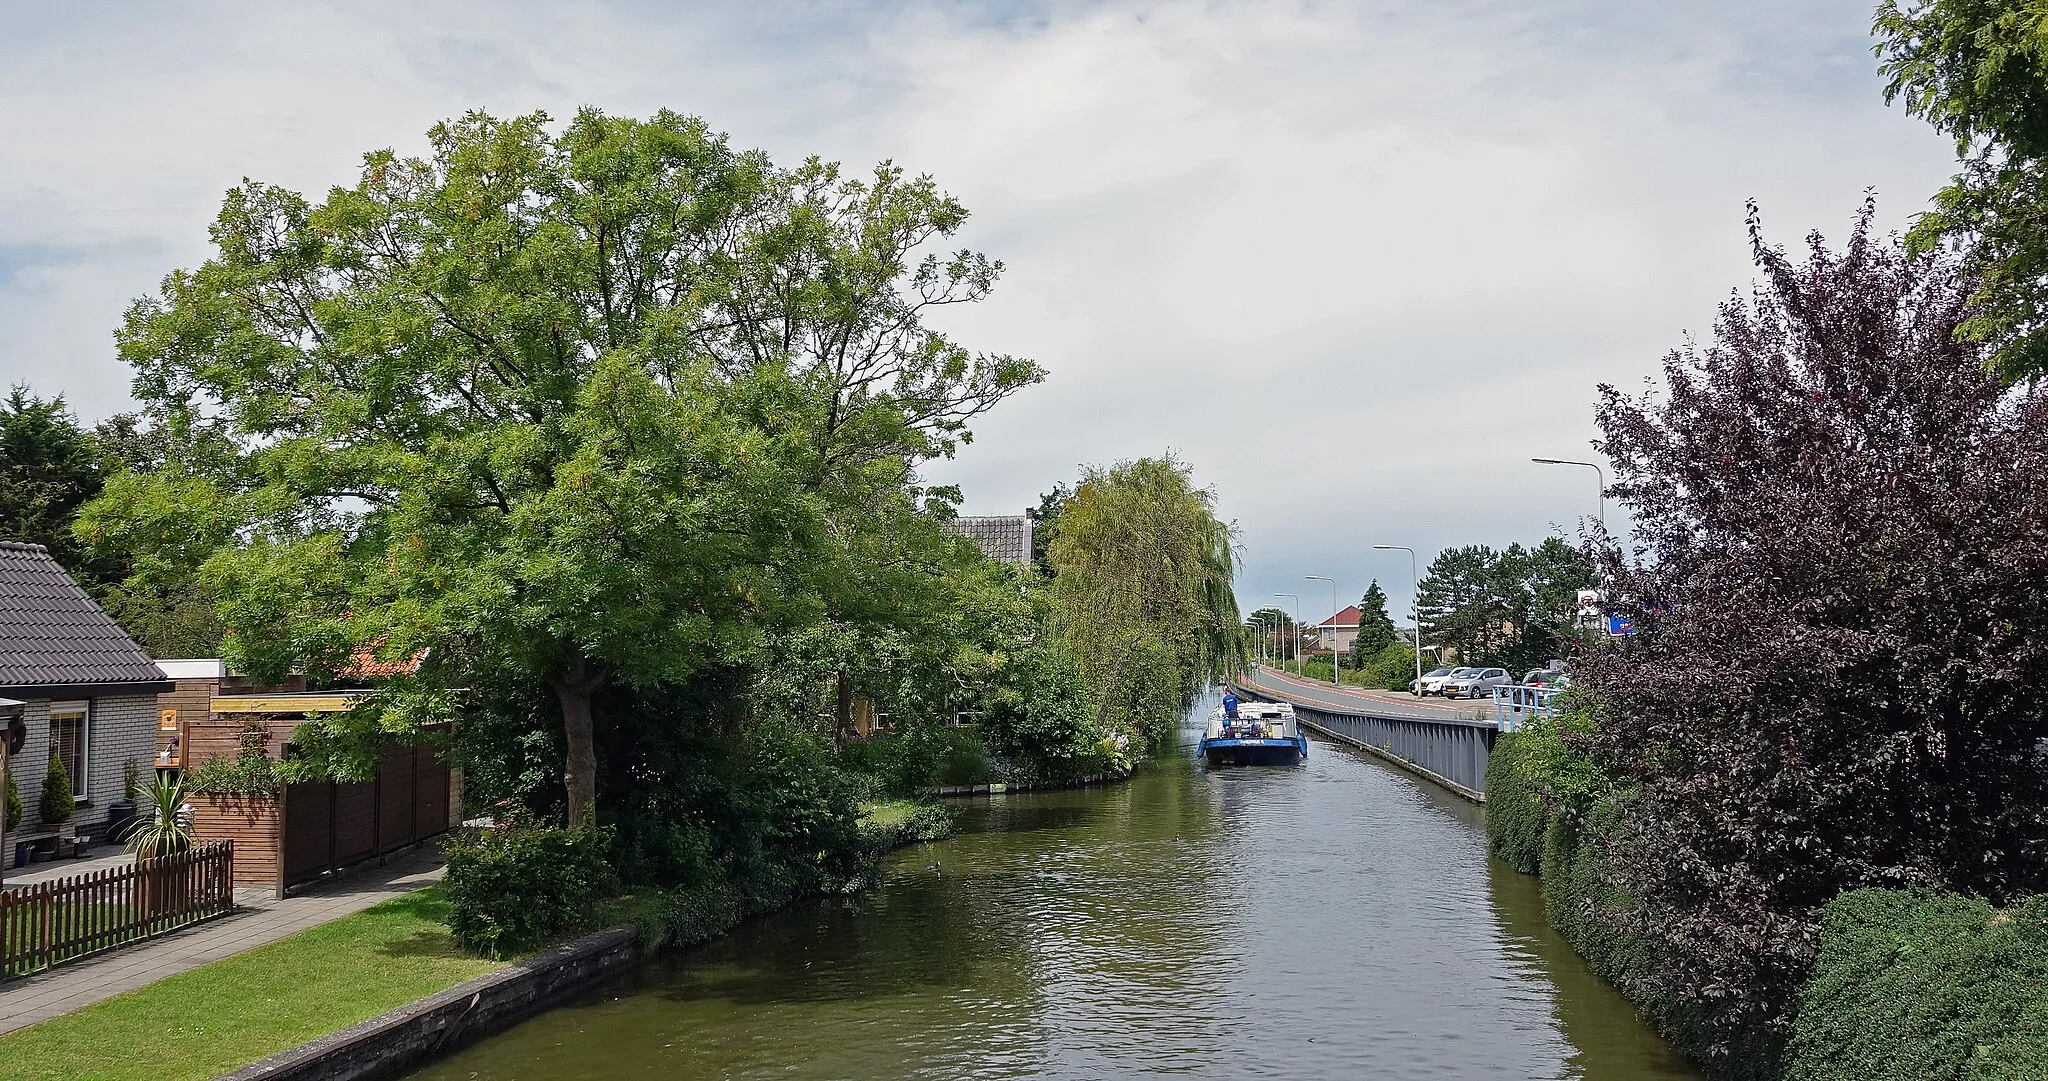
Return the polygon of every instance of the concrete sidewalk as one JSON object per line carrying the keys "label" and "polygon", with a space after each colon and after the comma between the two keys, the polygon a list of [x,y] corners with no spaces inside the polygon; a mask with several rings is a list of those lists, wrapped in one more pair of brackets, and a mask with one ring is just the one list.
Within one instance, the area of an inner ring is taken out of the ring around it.
{"label": "concrete sidewalk", "polygon": [[395,857],[382,867],[366,867],[281,900],[268,888],[237,889],[238,912],[137,945],[114,949],[97,957],[59,966],[34,976],[0,984],[0,1033],[14,1031],[218,959],[266,944],[434,883],[442,877],[443,857],[438,841]]}

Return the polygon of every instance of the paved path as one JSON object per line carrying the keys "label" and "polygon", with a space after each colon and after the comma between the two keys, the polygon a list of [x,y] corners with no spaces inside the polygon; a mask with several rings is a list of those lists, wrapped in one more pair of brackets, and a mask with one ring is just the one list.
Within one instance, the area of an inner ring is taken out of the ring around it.
{"label": "paved path", "polygon": [[1249,688],[1266,690],[1310,706],[1319,706],[1337,712],[1350,712],[1434,720],[1493,720],[1493,704],[1486,700],[1464,700],[1450,701],[1432,698],[1423,699],[1401,692],[1391,692],[1349,687],[1338,688],[1329,683],[1305,679],[1261,666],[1243,680]]}
{"label": "paved path", "polygon": [[383,867],[364,868],[280,901],[270,888],[237,889],[237,913],[138,945],[117,949],[88,960],[62,965],[32,977],[0,984],[0,1034],[22,1028],[230,955],[260,946],[439,881],[444,860],[437,844],[395,857]]}
{"label": "paved path", "polygon": [[51,879],[83,875],[107,869],[129,866],[135,857],[120,846],[102,845],[87,850],[93,854],[83,859],[68,859],[28,865],[22,868],[8,868],[4,882],[4,888],[10,890]]}

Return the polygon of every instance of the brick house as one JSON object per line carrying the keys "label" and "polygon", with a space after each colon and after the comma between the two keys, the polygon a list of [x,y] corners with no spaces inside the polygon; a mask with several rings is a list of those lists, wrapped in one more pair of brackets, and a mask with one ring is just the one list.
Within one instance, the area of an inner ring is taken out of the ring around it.
{"label": "brick house", "polygon": [[108,616],[41,545],[0,541],[0,697],[23,702],[19,724],[10,724],[8,762],[20,792],[25,814],[0,855],[11,859],[14,845],[55,835],[60,831],[41,822],[38,808],[48,761],[54,756],[64,762],[79,809],[70,827],[78,833],[97,836],[104,826],[107,806],[122,797],[124,768],[131,762],[146,776],[157,754],[158,694],[173,687],[140,646]]}
{"label": "brick house", "polygon": [[1361,610],[1355,605],[1349,605],[1314,627],[1317,648],[1324,651],[1333,650],[1340,653],[1349,652],[1358,635],[1361,621]]}

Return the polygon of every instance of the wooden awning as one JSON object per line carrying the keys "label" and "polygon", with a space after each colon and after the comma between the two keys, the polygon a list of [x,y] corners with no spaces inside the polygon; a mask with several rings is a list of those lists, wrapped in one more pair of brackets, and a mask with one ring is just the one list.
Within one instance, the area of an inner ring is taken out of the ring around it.
{"label": "wooden awning", "polygon": [[365,690],[343,690],[339,691],[214,696],[211,701],[211,712],[215,714],[269,714],[302,715],[310,713],[340,713],[349,711],[372,692]]}

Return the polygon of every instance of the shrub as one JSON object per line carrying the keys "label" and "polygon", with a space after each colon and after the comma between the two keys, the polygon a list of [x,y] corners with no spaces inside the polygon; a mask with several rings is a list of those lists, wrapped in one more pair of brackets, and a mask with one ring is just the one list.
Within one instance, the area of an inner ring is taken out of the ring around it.
{"label": "shrub", "polygon": [[279,783],[278,764],[265,753],[264,745],[268,738],[268,728],[261,722],[245,723],[238,737],[238,753],[232,756],[218,755],[202,762],[194,772],[189,787],[193,793],[224,796],[268,796],[274,794]]}
{"label": "shrub", "polygon": [[1811,979],[1802,987],[1785,1074],[1788,1081],[1920,1081],[1932,1078],[1981,1081],[2048,1077],[2048,899],[2046,894],[2001,911],[1980,900],[1944,893],[1860,889],[1840,895],[1823,909],[1821,940]]}
{"label": "shrub", "polygon": [[1758,287],[1724,304],[1710,346],[1673,353],[1665,363],[1666,392],[1654,399],[1603,388],[1597,419],[1633,533],[1598,545],[1611,605],[1634,617],[1638,633],[1585,653],[1575,676],[1598,697],[1598,724],[1571,739],[1630,794],[1606,861],[1633,904],[1628,925],[1660,946],[1659,995],[1685,997],[1692,1005],[1667,1016],[1712,1018],[1708,1037],[1669,1033],[1715,1074],[1749,1077],[1770,1069],[1818,944],[1820,909],[1846,889],[1921,883],[2006,902],[2048,887],[2048,675],[2048,562],[2040,559],[2048,507],[2048,384],[2008,388],[1985,372],[1985,350],[1957,338],[1974,288],[1966,262],[1949,252],[1914,255],[1875,233],[1869,204],[1839,253],[1814,236],[1798,260],[1766,245],[1751,214]]}
{"label": "shrub", "polygon": [[[25,809],[14,774],[9,769],[5,779],[5,807],[4,816],[5,830],[10,832],[17,828],[24,817]],[[0,734],[0,738],[4,738],[4,734]]]}
{"label": "shrub", "polygon": [[68,773],[60,759],[54,756],[50,760],[44,781],[39,804],[41,819],[45,824],[60,825],[71,820],[76,812],[76,803]]}
{"label": "shrub", "polygon": [[445,888],[451,904],[449,924],[454,939],[465,948],[493,958],[528,951],[586,923],[618,888],[607,858],[610,840],[602,830],[550,827],[520,819],[502,827],[461,833],[449,845]]}
{"label": "shrub", "polygon": [[1503,733],[1498,737],[1488,762],[1484,815],[1489,851],[1524,874],[1536,874],[1541,870],[1546,820],[1543,798],[1532,778],[1524,772],[1528,736],[1524,733]]}

